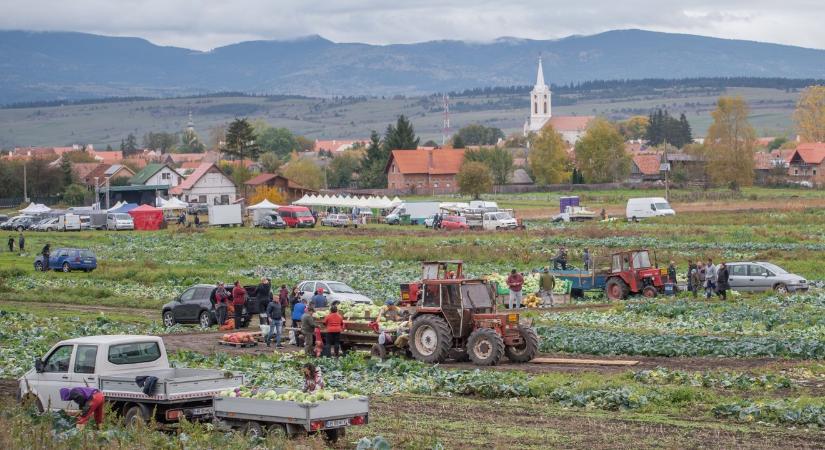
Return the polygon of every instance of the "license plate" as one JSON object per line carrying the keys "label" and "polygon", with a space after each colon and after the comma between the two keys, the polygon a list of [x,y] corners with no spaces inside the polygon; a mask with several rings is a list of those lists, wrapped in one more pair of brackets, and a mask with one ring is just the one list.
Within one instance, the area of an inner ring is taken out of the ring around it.
{"label": "license plate", "polygon": [[325,422],[325,427],[328,428],[335,428],[344,426],[349,425],[349,419],[339,419],[337,420],[329,420]]}
{"label": "license plate", "polygon": [[192,416],[212,415],[214,412],[214,408],[210,407],[204,407],[202,408],[194,408],[190,410],[189,411]]}

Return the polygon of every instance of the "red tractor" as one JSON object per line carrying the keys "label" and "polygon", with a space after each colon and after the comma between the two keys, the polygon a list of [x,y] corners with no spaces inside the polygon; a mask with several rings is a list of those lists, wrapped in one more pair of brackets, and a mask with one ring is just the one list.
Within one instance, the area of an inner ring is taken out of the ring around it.
{"label": "red tractor", "polygon": [[409,333],[409,349],[414,359],[429,363],[441,363],[452,354],[459,360],[471,359],[476,365],[497,365],[503,356],[514,362],[522,363],[532,360],[538,352],[538,336],[532,328],[520,322],[520,316],[516,313],[496,313],[494,288],[483,279],[464,279],[461,261],[424,262],[422,281],[402,286],[402,305],[410,306],[412,324]]}
{"label": "red tractor", "polygon": [[654,297],[663,291],[664,283],[662,271],[658,268],[651,264],[649,252],[643,249],[619,252],[612,255],[611,269],[605,280],[605,291],[609,299],[614,300],[623,299],[631,295],[641,295],[645,297]]}

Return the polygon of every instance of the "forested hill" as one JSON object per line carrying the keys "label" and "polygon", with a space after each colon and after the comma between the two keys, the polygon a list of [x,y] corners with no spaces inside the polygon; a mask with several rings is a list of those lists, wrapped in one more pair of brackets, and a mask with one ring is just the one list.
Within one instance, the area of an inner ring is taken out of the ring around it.
{"label": "forested hill", "polygon": [[713,77],[821,78],[825,72],[825,51],[783,45],[636,30],[617,30],[590,36],[574,36],[557,40],[535,40],[503,38],[487,43],[440,41],[382,46],[354,43],[335,43],[318,36],[284,41],[256,41],[239,43],[204,52],[180,48],[157,46],[143,39],[56,32],[0,31],[0,104],[44,100],[123,96],[177,96],[222,91],[237,91],[261,94],[291,94],[315,96],[420,94],[470,89],[485,86],[522,86],[534,83],[537,55],[542,54],[546,81],[560,86],[594,80]]}

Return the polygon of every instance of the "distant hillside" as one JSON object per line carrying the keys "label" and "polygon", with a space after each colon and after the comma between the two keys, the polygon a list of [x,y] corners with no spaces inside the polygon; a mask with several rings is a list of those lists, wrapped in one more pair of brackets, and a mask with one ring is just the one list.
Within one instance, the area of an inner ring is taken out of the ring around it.
{"label": "distant hillside", "polygon": [[354,43],[334,43],[317,36],[287,41],[254,41],[230,45],[207,52],[155,45],[143,39],[110,37],[78,33],[49,33],[18,31],[0,31],[0,104],[29,101],[119,96],[170,96],[222,91],[319,96],[344,95],[410,95],[491,86],[521,86],[533,83],[537,56],[543,55],[546,80],[556,84],[602,79],[681,78],[692,77],[763,77],[820,78],[825,72],[825,51],[782,45],[635,30],[620,30],[589,36],[577,36],[547,41],[505,38],[489,43],[442,41],[382,46]]}

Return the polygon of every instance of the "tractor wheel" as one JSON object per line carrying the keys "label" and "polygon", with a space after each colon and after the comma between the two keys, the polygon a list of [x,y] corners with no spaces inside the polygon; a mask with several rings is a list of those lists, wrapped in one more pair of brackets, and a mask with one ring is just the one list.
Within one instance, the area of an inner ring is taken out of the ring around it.
{"label": "tractor wheel", "polygon": [[409,346],[412,353],[415,359],[427,363],[442,363],[447,357],[452,344],[452,337],[449,326],[443,318],[433,315],[424,315],[415,320],[410,331],[412,339]]}
{"label": "tractor wheel", "polygon": [[520,325],[518,328],[520,334],[523,340],[523,343],[517,346],[509,346],[505,347],[505,354],[509,360],[515,363],[525,363],[531,361],[538,353],[539,338],[534,329]]}
{"label": "tractor wheel", "polygon": [[646,286],[642,291],[642,295],[646,298],[655,298],[658,294],[658,293],[655,287],[651,286]]}
{"label": "tractor wheel", "polygon": [[487,328],[479,328],[471,333],[468,340],[467,347],[467,352],[474,364],[482,366],[490,366],[498,364],[504,353],[504,344],[502,338],[493,329]]}
{"label": "tractor wheel", "polygon": [[629,292],[628,288],[625,282],[619,278],[614,277],[608,280],[605,287],[606,294],[609,300],[620,300],[626,298]]}

